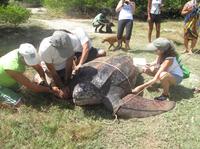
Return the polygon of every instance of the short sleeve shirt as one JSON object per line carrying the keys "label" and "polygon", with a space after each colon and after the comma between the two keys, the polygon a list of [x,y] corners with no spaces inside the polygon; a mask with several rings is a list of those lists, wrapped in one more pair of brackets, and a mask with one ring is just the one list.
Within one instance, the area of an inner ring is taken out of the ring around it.
{"label": "short sleeve shirt", "polygon": [[71,32],[73,33],[68,35],[70,36],[72,42],[73,48],[74,46],[73,50],[75,53],[78,52],[82,52],[83,48],[82,47],[84,44],[88,42],[88,48],[91,49],[92,45],[92,44],[87,33],[81,28],[77,28]]}
{"label": "short sleeve shirt", "polygon": [[57,51],[60,50],[52,46],[51,42],[51,38],[52,36],[49,37],[45,38],[44,38],[41,43],[39,49],[39,54],[41,58],[41,60],[45,62],[46,63],[53,64],[56,70],[61,70],[65,68],[66,60],[72,56],[74,55],[73,49],[67,49],[66,47],[66,52],[68,53],[66,57],[61,57],[59,52]]}
{"label": "short sleeve shirt", "polygon": [[18,49],[14,50],[1,57],[0,58],[0,85],[6,87],[11,87],[16,85],[17,84],[16,80],[15,80],[7,74],[5,70],[11,70],[23,73],[25,70],[25,64],[20,60],[18,52]]}

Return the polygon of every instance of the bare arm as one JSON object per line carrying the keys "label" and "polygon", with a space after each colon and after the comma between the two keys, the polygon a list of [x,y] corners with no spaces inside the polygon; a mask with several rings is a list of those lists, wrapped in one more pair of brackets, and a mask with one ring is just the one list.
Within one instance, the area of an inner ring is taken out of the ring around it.
{"label": "bare arm", "polygon": [[132,10],[133,10],[132,14],[135,14],[136,7],[135,2],[130,2],[131,6],[132,6]]}
{"label": "bare arm", "polygon": [[174,60],[165,60],[162,64],[158,71],[157,72],[153,79],[139,86],[132,90],[133,93],[137,93],[141,91],[145,88],[151,85],[152,85],[160,79],[161,78],[159,78],[161,73],[164,71],[165,71],[172,65],[173,61]]}
{"label": "bare arm", "polygon": [[81,56],[79,63],[76,67],[75,69],[78,70],[85,61],[87,60],[89,52],[88,42],[86,42],[86,43],[82,45],[83,50]]}
{"label": "bare arm", "polygon": [[10,76],[20,84],[23,85],[34,92],[39,93],[45,92],[50,93],[52,93],[52,90],[48,87],[41,86],[31,82],[28,78],[25,77],[22,73],[10,70],[6,70],[6,73]]}
{"label": "bare arm", "polygon": [[148,16],[150,16],[151,7],[152,3],[152,0],[148,0],[148,4],[147,9]]}
{"label": "bare arm", "polygon": [[64,85],[61,80],[61,79],[56,71],[56,70],[53,64],[46,63],[47,66],[53,78],[55,85],[59,87],[60,88],[62,88]]}
{"label": "bare arm", "polygon": [[192,12],[193,8],[194,7],[188,7],[187,3],[186,6],[185,4],[181,12],[181,15],[186,15],[191,12]]}
{"label": "bare arm", "polygon": [[32,66],[38,73],[41,78],[41,79],[46,81],[45,74],[45,73],[42,67],[40,66],[42,65],[37,64],[39,65]]}
{"label": "bare arm", "polygon": [[66,80],[70,79],[72,73],[73,61],[73,56],[71,57],[70,58],[66,60],[65,71],[66,76],[65,74],[66,77],[65,80],[68,81]]}
{"label": "bare arm", "polygon": [[150,21],[151,19],[150,11],[151,11],[152,0],[148,0],[147,13],[148,17],[147,20]]}
{"label": "bare arm", "polygon": [[119,12],[123,6],[124,2],[124,0],[120,0],[118,3],[118,4],[115,10],[117,12]]}

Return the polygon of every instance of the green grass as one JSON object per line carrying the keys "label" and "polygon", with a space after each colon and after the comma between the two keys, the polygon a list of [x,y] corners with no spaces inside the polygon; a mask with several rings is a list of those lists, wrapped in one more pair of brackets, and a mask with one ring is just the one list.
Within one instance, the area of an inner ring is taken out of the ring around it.
{"label": "green grass", "polygon": [[[68,149],[75,148],[86,148],[97,149],[101,148],[126,149],[130,148],[141,149],[198,149],[200,148],[200,99],[200,95],[196,95],[192,93],[192,88],[200,85],[200,71],[199,67],[200,59],[200,55],[192,55],[189,60],[184,62],[190,69],[192,73],[190,78],[183,81],[181,85],[171,89],[171,100],[177,101],[176,108],[169,112],[157,116],[141,119],[120,120],[120,123],[108,124],[113,122],[112,114],[107,111],[103,105],[91,107],[76,107],[68,103],[54,101],[50,96],[44,95],[37,95],[29,92],[23,91],[24,96],[27,99],[26,104],[20,107],[18,113],[7,109],[0,109],[0,148],[4,149],[11,148],[59,148],[64,148]],[[17,47],[22,42],[29,42],[33,43],[38,47],[39,43],[43,37],[51,34],[52,30],[47,29],[38,22],[31,22],[24,27],[16,31],[9,30],[5,28],[1,30],[0,47],[1,55]],[[132,50],[126,54],[134,57],[144,57],[150,62],[155,58],[155,54],[143,51],[147,43],[147,31],[148,27],[146,22],[135,22],[131,42]],[[162,23],[161,35],[175,41],[178,53],[184,50],[182,35],[183,22],[169,21]],[[94,46],[106,49],[109,45],[100,43],[106,35],[98,34],[92,34]],[[145,90],[144,97],[151,98],[160,94],[160,92],[151,90]],[[108,55],[119,54],[125,52],[114,52],[108,51]],[[199,43],[195,49],[200,49]],[[188,55],[183,55],[184,61]],[[29,69],[27,75],[33,72]],[[149,78],[144,75],[145,80]]]}

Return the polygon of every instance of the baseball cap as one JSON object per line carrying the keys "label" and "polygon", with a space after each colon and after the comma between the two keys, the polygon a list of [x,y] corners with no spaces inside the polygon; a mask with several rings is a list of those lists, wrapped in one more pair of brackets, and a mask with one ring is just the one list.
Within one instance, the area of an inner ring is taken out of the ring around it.
{"label": "baseball cap", "polygon": [[23,57],[27,65],[32,66],[36,65],[40,63],[40,59],[36,49],[35,48],[32,44],[28,43],[23,43],[25,44],[21,44],[18,50],[19,50],[19,52]]}
{"label": "baseball cap", "polygon": [[173,42],[165,38],[160,37],[160,38],[155,39],[152,43],[148,44],[146,50],[150,51],[154,51],[158,49],[165,52],[166,51],[170,48],[173,48],[174,50],[174,46]]}
{"label": "baseball cap", "polygon": [[70,56],[74,54],[73,47],[71,40],[67,32],[63,31],[55,31],[51,37],[50,42],[53,47],[55,47],[55,48],[59,53],[59,55],[63,58],[69,57],[70,54]]}

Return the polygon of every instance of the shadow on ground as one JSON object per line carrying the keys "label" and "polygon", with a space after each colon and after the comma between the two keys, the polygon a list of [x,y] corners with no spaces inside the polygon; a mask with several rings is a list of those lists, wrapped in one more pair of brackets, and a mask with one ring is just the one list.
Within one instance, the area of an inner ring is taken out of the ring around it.
{"label": "shadow on ground", "polygon": [[185,99],[189,99],[187,100],[194,98],[194,96],[193,89],[188,88],[181,85],[177,85],[179,86],[175,86],[170,89],[171,98],[170,99],[174,101],[179,101]]}
{"label": "shadow on ground", "polygon": [[75,106],[72,102],[72,100],[62,100],[57,98],[51,94],[47,94],[43,93],[39,94],[35,94],[27,90],[23,90],[22,93],[21,93],[24,98],[24,100],[23,102],[26,106],[31,107],[37,110],[38,111],[49,111],[47,110],[53,106],[56,106],[61,109],[65,109],[74,110]]}
{"label": "shadow on ground", "polygon": [[102,104],[97,105],[85,106],[82,107],[84,111],[84,115],[87,117],[92,117],[94,120],[99,119],[112,119],[114,118],[112,114],[112,112],[108,111],[104,105]]}
{"label": "shadow on ground", "polygon": [[43,38],[50,36],[53,32],[55,30],[45,29],[44,28],[37,26],[24,26],[16,28],[1,26],[0,27],[0,52],[1,52],[0,56],[1,56],[14,49],[18,48],[21,43],[25,43],[27,42],[33,44],[38,50],[39,45]]}

